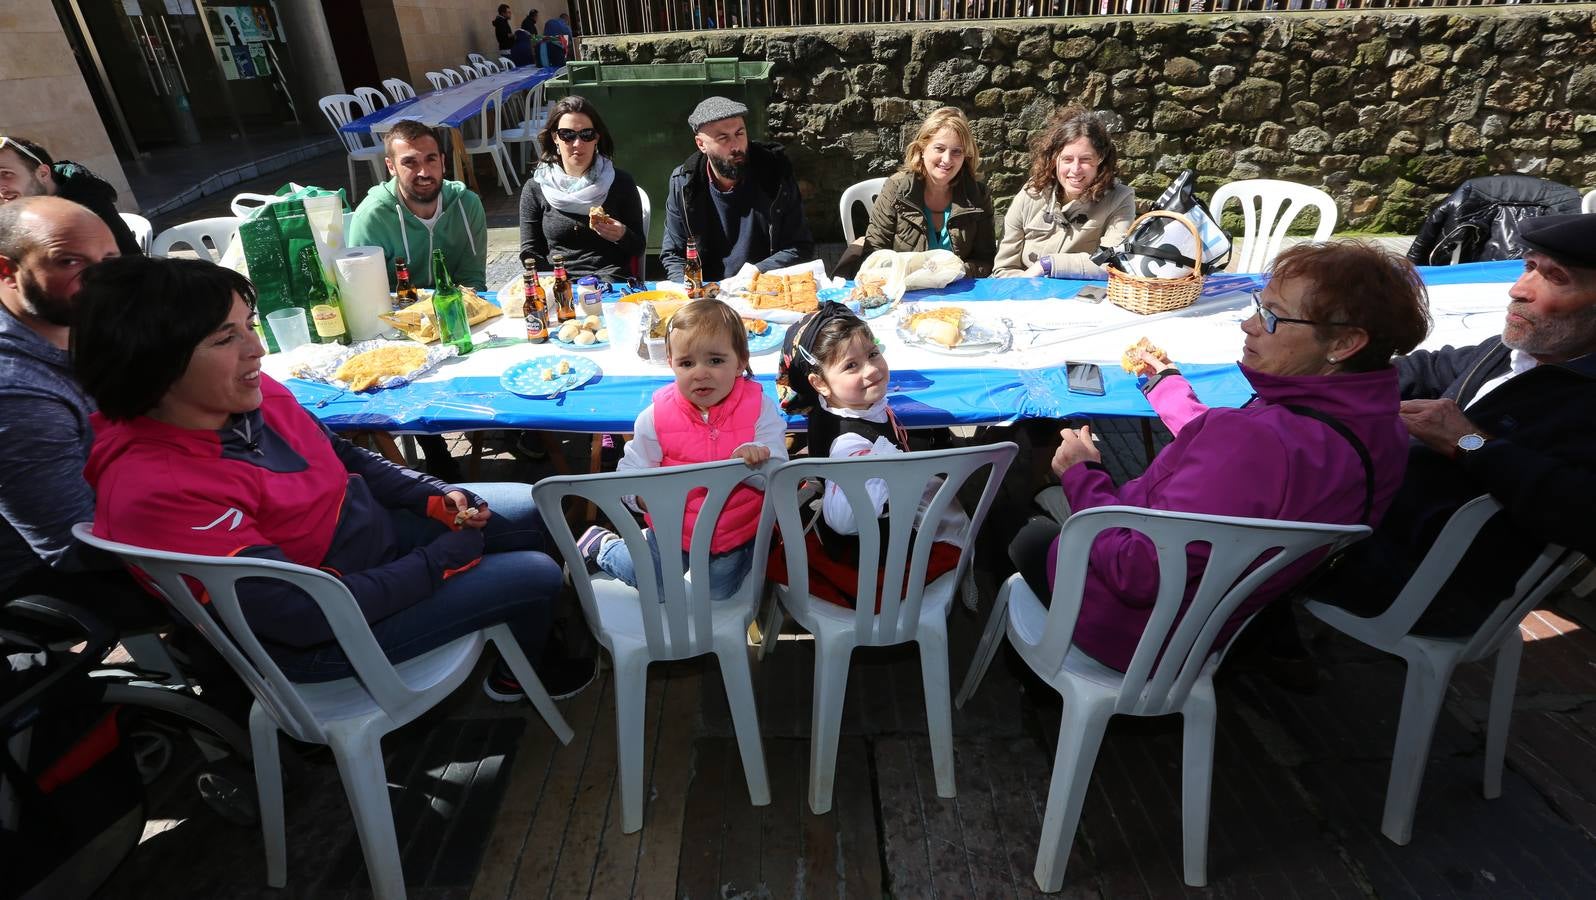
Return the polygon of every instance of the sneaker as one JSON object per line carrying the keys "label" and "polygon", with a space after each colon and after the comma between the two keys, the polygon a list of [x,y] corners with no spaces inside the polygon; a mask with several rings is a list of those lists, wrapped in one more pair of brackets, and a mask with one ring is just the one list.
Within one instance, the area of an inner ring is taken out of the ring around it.
{"label": "sneaker", "polygon": [[599,554],[602,548],[612,540],[620,540],[619,536],[613,532],[601,526],[594,525],[589,527],[577,541],[577,547],[580,555],[590,568],[596,567]]}
{"label": "sneaker", "polygon": [[[597,669],[596,657],[581,659],[561,656],[539,665],[538,677],[553,700],[563,700],[576,696],[595,680]],[[525,695],[518,681],[505,662],[500,658],[483,683],[483,690],[490,699],[499,702],[514,702],[524,699]]]}

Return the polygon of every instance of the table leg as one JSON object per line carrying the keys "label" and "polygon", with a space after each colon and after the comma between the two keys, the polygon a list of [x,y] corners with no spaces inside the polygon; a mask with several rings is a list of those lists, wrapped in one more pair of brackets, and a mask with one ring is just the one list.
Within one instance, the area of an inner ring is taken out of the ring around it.
{"label": "table leg", "polygon": [[408,467],[409,464],[404,455],[400,450],[393,434],[381,431],[372,431],[363,433],[368,435],[378,451],[386,459],[400,466]]}
{"label": "table leg", "polygon": [[450,129],[452,149],[454,154],[454,168],[455,180],[464,181],[473,192],[479,193],[474,172],[474,166],[468,165],[462,129],[457,128]]}

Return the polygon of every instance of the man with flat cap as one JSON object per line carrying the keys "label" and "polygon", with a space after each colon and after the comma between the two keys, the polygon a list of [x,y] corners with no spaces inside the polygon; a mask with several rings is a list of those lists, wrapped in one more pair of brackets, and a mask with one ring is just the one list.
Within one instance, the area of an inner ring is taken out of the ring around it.
{"label": "man with flat cap", "polygon": [[1471,635],[1513,586],[1548,541],[1596,556],[1596,214],[1538,217],[1521,223],[1519,241],[1524,250],[1524,272],[1510,288],[1503,334],[1475,346],[1415,352],[1398,361],[1404,397],[1400,413],[1413,439],[1405,482],[1377,532],[1341,559],[1314,596],[1370,616],[1384,609],[1398,593],[1452,513],[1469,500],[1488,492],[1506,508],[1486,526],[1414,630],[1424,635]]}
{"label": "man with flat cap", "polygon": [[671,174],[667,187],[665,231],[660,258],[671,280],[682,281],[687,241],[695,239],[705,279],[713,282],[735,274],[748,262],[765,272],[813,259],[814,248],[792,167],[779,143],[750,143],[744,121],[749,109],[740,102],[716,96],[704,99],[688,118],[697,150]]}

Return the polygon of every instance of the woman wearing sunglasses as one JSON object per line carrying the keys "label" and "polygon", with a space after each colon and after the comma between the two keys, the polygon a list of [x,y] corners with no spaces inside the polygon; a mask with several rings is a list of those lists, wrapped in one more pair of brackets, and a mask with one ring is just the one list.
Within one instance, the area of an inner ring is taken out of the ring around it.
{"label": "woman wearing sunglasses", "polygon": [[569,95],[554,103],[537,141],[542,157],[525,183],[520,197],[521,253],[534,253],[545,267],[553,255],[561,255],[572,277],[595,275],[607,281],[624,281],[641,261],[646,238],[638,189],[633,177],[613,165],[614,142],[595,106],[583,96]]}
{"label": "woman wearing sunglasses", "polygon": [[[1427,335],[1430,323],[1422,280],[1407,260],[1366,243],[1338,242],[1294,247],[1276,257],[1266,287],[1255,295],[1254,313],[1241,323],[1244,337],[1240,368],[1256,395],[1239,409],[1205,407],[1175,365],[1144,349],[1131,355],[1148,379],[1143,391],[1174,439],[1139,477],[1116,489],[1086,428],[1065,430],[1051,466],[1060,479],[1064,512],[1113,505],[1266,519],[1378,525],[1404,477],[1409,439],[1398,413],[1402,390],[1391,357],[1410,351]],[[1098,537],[1092,549],[1073,643],[1097,661],[1124,672],[1147,623],[1158,587],[1156,552],[1146,536],[1116,529]],[[1038,597],[1050,598],[1056,565],[1059,523],[1036,521],[1024,528],[1009,549],[1012,560]],[[1276,574],[1233,613],[1215,646],[1223,647],[1243,622],[1302,578],[1318,559],[1309,559]],[[1195,590],[1210,550],[1193,544],[1189,585]]]}

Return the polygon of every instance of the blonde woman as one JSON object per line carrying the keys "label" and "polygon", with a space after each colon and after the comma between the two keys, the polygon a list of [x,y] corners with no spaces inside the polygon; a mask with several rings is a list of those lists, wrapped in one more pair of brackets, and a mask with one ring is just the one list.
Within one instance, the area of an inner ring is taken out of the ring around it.
{"label": "blonde woman", "polygon": [[993,274],[998,277],[1015,276],[1090,279],[1106,277],[1102,268],[1091,261],[1091,255],[1101,247],[1117,245],[1123,240],[1136,214],[1133,189],[1118,180],[1117,152],[1101,120],[1092,112],[1073,106],[1056,111],[1046,128],[1032,139],[1030,177],[1008,208]]}
{"label": "blonde woman", "polygon": [[906,151],[903,167],[885,183],[873,207],[863,249],[864,256],[883,248],[907,252],[947,248],[965,261],[968,274],[978,278],[991,272],[995,250],[993,205],[989,189],[978,179],[980,153],[966,117],[957,109],[946,107],[931,112]]}

